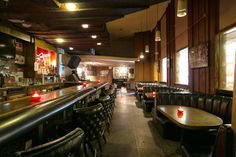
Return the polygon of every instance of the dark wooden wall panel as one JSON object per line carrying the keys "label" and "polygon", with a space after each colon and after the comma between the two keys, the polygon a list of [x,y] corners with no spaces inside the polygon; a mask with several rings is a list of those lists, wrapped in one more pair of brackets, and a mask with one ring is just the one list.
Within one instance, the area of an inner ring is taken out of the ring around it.
{"label": "dark wooden wall panel", "polygon": [[215,74],[215,38],[218,31],[218,20],[219,16],[218,12],[219,8],[218,9],[219,1],[217,0],[188,0],[188,22],[189,32],[188,30],[189,40],[188,38],[189,46],[190,48],[196,46],[197,46],[203,43],[208,43],[209,45],[208,58],[209,56],[209,63],[208,67],[204,68],[200,68],[190,69],[189,76],[189,86],[190,90],[198,92],[210,93],[214,93],[215,91],[215,83],[214,78]]}
{"label": "dark wooden wall panel", "polygon": [[[135,81],[153,81],[153,77],[151,77],[153,72],[153,69],[151,69],[152,64],[153,65],[151,57],[151,44],[150,40],[151,36],[151,32],[147,31],[149,32],[143,32],[135,33],[134,39],[134,43],[135,57],[139,57],[141,52],[143,52],[145,56],[144,59],[141,59],[140,62],[136,62],[135,65]],[[150,53],[146,53],[144,52],[145,44],[149,44]]]}
{"label": "dark wooden wall panel", "polygon": [[167,23],[166,21],[167,33],[167,60],[168,58],[167,67],[167,83],[169,86],[173,86],[175,83],[175,2],[176,1],[172,0],[170,4],[168,6],[166,12],[166,17]]}

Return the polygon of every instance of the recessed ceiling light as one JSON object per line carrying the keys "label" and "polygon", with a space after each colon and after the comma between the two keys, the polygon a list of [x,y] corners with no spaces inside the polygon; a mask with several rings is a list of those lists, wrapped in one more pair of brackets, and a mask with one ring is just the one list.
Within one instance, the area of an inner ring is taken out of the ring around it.
{"label": "recessed ceiling light", "polygon": [[97,35],[91,35],[91,38],[96,39],[97,37]]}
{"label": "recessed ceiling light", "polygon": [[19,19],[8,19],[8,21],[15,23],[24,23],[26,21]]}
{"label": "recessed ceiling light", "polygon": [[82,28],[86,29],[90,27],[89,26],[88,24],[82,24],[82,26],[81,24]]}
{"label": "recessed ceiling light", "polygon": [[61,38],[57,38],[56,41],[59,43],[63,43],[64,41],[65,40]]}
{"label": "recessed ceiling light", "polygon": [[4,44],[0,44],[1,49],[2,48],[7,46]]}
{"label": "recessed ceiling light", "polygon": [[97,43],[98,46],[102,45],[102,43],[98,42],[100,43]]}
{"label": "recessed ceiling light", "polygon": [[78,5],[75,3],[65,3],[65,9],[67,9],[69,11],[74,11],[78,10]]}
{"label": "recessed ceiling light", "polygon": [[22,23],[22,26],[26,28],[28,28],[32,26],[32,24],[28,23]]}
{"label": "recessed ceiling light", "polygon": [[69,50],[74,50],[74,48],[73,47],[69,47]]}

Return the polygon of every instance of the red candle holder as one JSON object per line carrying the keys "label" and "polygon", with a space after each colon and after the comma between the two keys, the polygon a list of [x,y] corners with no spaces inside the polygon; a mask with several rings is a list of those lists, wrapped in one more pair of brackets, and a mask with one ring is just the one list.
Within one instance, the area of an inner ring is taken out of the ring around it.
{"label": "red candle holder", "polygon": [[183,110],[182,106],[178,106],[177,109],[178,112],[183,113],[184,110]]}
{"label": "red candle holder", "polygon": [[39,101],[41,99],[41,95],[40,91],[36,91],[32,92],[31,100],[34,101]]}
{"label": "red candle holder", "polygon": [[97,80],[98,83],[101,83],[101,80]]}
{"label": "red candle holder", "polygon": [[86,88],[87,87],[87,83],[84,82],[82,85],[83,88]]}
{"label": "red candle holder", "polygon": [[152,97],[155,98],[156,96],[156,92],[154,90],[152,93]]}
{"label": "red candle holder", "polygon": [[177,112],[177,116],[178,118],[182,118],[183,116],[183,112]]}

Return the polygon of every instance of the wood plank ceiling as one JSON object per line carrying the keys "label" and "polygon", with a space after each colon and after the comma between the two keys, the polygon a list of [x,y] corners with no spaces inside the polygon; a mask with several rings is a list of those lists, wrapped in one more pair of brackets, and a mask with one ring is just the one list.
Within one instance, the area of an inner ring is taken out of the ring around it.
{"label": "wood plank ceiling", "polygon": [[[66,0],[0,0],[0,18],[1,22],[10,22],[14,25],[39,38],[45,40],[50,43],[54,45],[58,45],[66,50],[70,47],[73,47],[75,53],[79,53],[81,51],[88,51],[92,48],[97,48],[97,42],[101,42],[103,47],[109,46],[109,33],[106,27],[106,22],[121,18],[128,14],[148,8],[151,5],[165,1],[166,0],[74,0],[70,1]],[[78,3],[79,9],[75,11],[67,11],[58,6],[67,2],[73,2]],[[63,38],[66,42],[59,44],[56,42],[55,38]],[[80,25],[85,23],[90,25],[88,29],[83,29]],[[92,39],[90,35],[97,35],[97,39]],[[12,21],[17,20],[19,21]]]}

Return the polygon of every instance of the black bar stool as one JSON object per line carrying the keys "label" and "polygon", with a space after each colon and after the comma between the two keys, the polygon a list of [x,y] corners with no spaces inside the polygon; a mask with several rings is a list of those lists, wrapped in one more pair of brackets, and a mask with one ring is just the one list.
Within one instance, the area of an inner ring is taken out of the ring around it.
{"label": "black bar stool", "polygon": [[77,108],[73,110],[75,111],[74,118],[75,122],[85,131],[85,143],[88,144],[88,145],[90,149],[93,154],[96,154],[96,148],[95,150],[91,143],[94,141],[97,141],[99,146],[100,151],[102,152],[102,145],[100,139],[103,138],[106,144],[106,140],[105,133],[106,125],[103,105],[100,103],[96,104],[98,105],[94,105],[89,107]]}
{"label": "black bar stool", "polygon": [[85,149],[83,144],[84,138],[84,133],[82,129],[78,128],[75,129],[67,134],[57,139],[41,145],[36,146],[32,148],[25,150],[16,152],[16,156],[19,157],[66,157],[73,154],[74,156],[79,157],[84,157]]}

